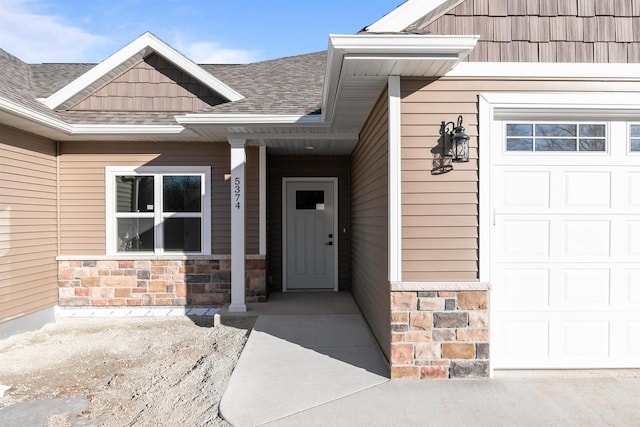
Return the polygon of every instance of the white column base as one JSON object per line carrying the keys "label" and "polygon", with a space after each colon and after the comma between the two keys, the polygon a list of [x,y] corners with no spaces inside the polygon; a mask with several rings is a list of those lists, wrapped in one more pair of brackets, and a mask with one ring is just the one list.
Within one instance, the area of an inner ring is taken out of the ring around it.
{"label": "white column base", "polygon": [[240,313],[247,312],[247,309],[246,304],[231,304],[228,308],[228,312],[236,313]]}

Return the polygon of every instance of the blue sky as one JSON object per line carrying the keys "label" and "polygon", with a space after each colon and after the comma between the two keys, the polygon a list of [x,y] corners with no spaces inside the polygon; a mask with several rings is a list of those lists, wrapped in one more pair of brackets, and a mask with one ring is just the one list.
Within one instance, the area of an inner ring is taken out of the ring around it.
{"label": "blue sky", "polygon": [[0,0],[0,47],[27,62],[98,62],[104,59],[146,31],[150,31],[197,63],[243,63],[313,52],[326,49],[329,34],[351,34],[374,22],[403,2],[402,0],[118,0]]}

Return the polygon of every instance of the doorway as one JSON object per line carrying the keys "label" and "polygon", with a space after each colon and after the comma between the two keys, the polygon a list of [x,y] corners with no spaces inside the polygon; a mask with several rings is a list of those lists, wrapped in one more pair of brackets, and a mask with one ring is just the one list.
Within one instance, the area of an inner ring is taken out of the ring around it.
{"label": "doorway", "polygon": [[283,178],[283,291],[304,290],[338,290],[337,258],[338,254],[337,202],[338,180],[333,178]]}

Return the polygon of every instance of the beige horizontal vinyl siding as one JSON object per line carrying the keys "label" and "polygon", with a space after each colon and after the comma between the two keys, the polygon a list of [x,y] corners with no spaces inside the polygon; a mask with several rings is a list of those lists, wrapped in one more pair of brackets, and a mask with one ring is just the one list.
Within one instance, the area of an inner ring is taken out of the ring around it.
{"label": "beige horizontal vinyl siding", "polygon": [[352,292],[381,348],[387,357],[390,358],[390,300],[388,274],[388,97],[385,91],[366,122],[351,158],[352,213],[351,218],[351,254]]}
{"label": "beige horizontal vinyl siding", "polygon": [[[636,82],[539,79],[522,79],[504,80],[485,78],[443,78],[435,81],[408,79],[402,81],[402,241],[403,281],[474,281],[478,279],[478,113],[478,96],[484,92],[547,93],[562,92],[640,92],[640,84]],[[471,137],[470,162],[454,164],[454,171],[439,175],[431,175],[434,158],[431,150],[437,146],[441,121],[455,121],[459,114],[463,115],[465,130]]]}
{"label": "beige horizontal vinyl siding", "polygon": [[[61,149],[60,166],[60,235],[61,255],[105,255],[105,166],[211,166],[212,253],[217,254],[230,254],[230,148],[227,142],[205,143],[190,143],[64,142]],[[258,253],[259,226],[258,221],[258,148],[248,148],[247,153],[247,253],[252,254]]]}
{"label": "beige horizontal vinyl siding", "polygon": [[57,301],[57,267],[56,263],[57,247],[56,208],[56,146],[54,142],[27,134],[8,127],[0,126],[0,322],[32,313],[55,305]]}

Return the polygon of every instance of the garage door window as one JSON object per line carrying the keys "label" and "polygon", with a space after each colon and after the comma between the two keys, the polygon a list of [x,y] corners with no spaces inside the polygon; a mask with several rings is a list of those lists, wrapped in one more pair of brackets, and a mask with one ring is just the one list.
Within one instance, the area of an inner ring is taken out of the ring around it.
{"label": "garage door window", "polygon": [[[532,122],[524,123],[506,123],[506,152],[605,152],[607,148],[606,133],[606,125],[598,123],[536,123]],[[640,145],[640,125],[637,130],[638,136],[638,142]]]}
{"label": "garage door window", "polygon": [[630,125],[630,151],[633,152],[640,152],[640,124],[634,124]]}

